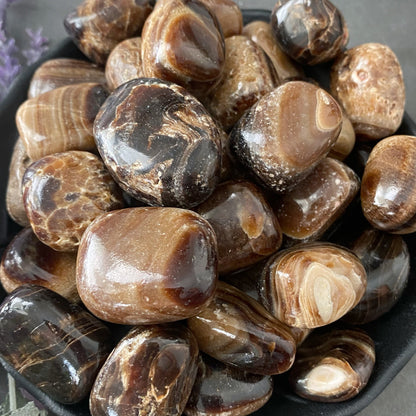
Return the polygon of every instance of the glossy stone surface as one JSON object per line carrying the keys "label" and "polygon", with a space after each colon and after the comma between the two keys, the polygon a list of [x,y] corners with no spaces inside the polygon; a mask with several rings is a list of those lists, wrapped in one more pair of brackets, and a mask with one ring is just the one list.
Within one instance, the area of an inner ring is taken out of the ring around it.
{"label": "glossy stone surface", "polygon": [[109,89],[113,90],[123,83],[135,78],[139,78],[144,76],[144,72],[142,67],[141,50],[141,46],[142,42],[141,37],[133,37],[125,40],[117,44],[111,52],[106,62],[105,71],[105,75]]}
{"label": "glossy stone surface", "polygon": [[335,158],[342,161],[351,153],[354,148],[356,141],[356,137],[355,133],[354,128],[351,122],[343,111],[342,127],[338,137],[336,141],[329,152],[328,156]]}
{"label": "glossy stone surface", "polygon": [[108,93],[102,85],[94,83],[82,83],[62,87],[52,90],[41,95],[24,101],[20,106],[16,114],[16,125],[29,157],[34,161],[46,155],[69,150],[86,150],[90,151],[96,148],[93,135],[93,123],[99,109],[107,97]]}
{"label": "glossy stone surface", "polygon": [[0,307],[0,354],[21,374],[30,382],[57,402],[68,404],[76,403],[88,396],[97,373],[112,347],[110,330],[98,320],[79,306],[70,303],[58,294],[39,286],[29,285],[20,287],[6,297]]}
{"label": "glossy stone surface", "polygon": [[275,71],[269,60],[262,49],[255,43],[244,36],[240,35],[230,37],[225,40],[225,46],[226,50],[223,74],[221,80],[211,91],[207,103],[207,107],[215,119],[219,121],[225,131],[229,131],[247,110],[263,96],[273,90],[277,85],[277,79]]}
{"label": "glossy stone surface", "polygon": [[80,297],[88,309],[98,317],[111,322],[130,325],[167,322],[180,320],[199,313],[210,301],[214,294],[217,277],[217,251],[215,234],[208,222],[192,211],[174,208],[142,207],[144,208],[129,208],[106,214],[95,220],[85,232],[78,251],[77,284]]}
{"label": "glossy stone surface", "polygon": [[345,110],[354,127],[356,134],[360,137],[367,140],[379,139],[394,134],[400,125],[403,117],[405,104],[405,88],[401,66],[394,52],[386,45],[378,43],[366,43],[347,50],[337,58],[331,69],[331,92]]}
{"label": "glossy stone surface", "polygon": [[29,221],[26,214],[23,202],[22,178],[26,169],[33,161],[28,156],[24,145],[21,139],[19,138],[15,141],[9,167],[9,173],[6,194],[6,208],[9,215],[15,222],[24,227],[29,225]]}
{"label": "glossy stone surface", "polygon": [[324,90],[310,83],[299,81],[292,81],[285,83],[264,96],[245,113],[230,133],[230,144],[235,156],[244,166],[252,171],[261,182],[275,191],[282,192],[300,182],[326,155],[337,138],[341,128],[342,116],[341,109],[335,100]]}
{"label": "glossy stone surface", "polygon": [[290,56],[297,61],[303,64],[313,65],[329,61],[338,55],[348,43],[349,35],[347,27],[342,14],[330,1],[326,0],[305,1],[291,0],[279,0],[275,5],[271,15],[271,24],[275,38],[283,50]]}
{"label": "glossy stone surface", "polygon": [[29,226],[19,232],[8,245],[5,249],[3,253],[0,269],[0,280],[2,285],[6,292],[10,293],[16,288],[25,284],[32,284],[42,286],[60,294],[71,302],[76,302],[80,301],[76,286],[76,253],[65,253],[56,251],[40,242]]}
{"label": "glossy stone surface", "polygon": [[221,166],[221,132],[203,105],[184,89],[178,85],[155,79],[142,78],[127,82],[111,94],[100,109],[94,124],[94,134],[98,149],[107,167],[123,189],[133,197],[151,205],[177,206],[187,208],[197,205],[209,196],[218,183]]}
{"label": "glossy stone surface", "polygon": [[218,360],[253,374],[270,375],[279,374],[288,370],[293,363],[296,347],[295,342],[287,326],[276,319],[259,303],[238,289],[219,280],[215,296],[211,303],[195,316],[188,319],[188,325],[196,337],[200,350]]}
{"label": "glossy stone surface", "polygon": [[363,213],[372,226],[381,230],[401,234],[413,233],[416,229],[416,172],[414,168],[416,161],[416,137],[399,135],[386,138],[377,143],[371,152],[367,161],[362,179],[361,194],[361,202]]}
{"label": "glossy stone surface", "polygon": [[70,37],[84,54],[90,59],[97,64],[104,65],[107,58],[112,49],[120,42],[128,38],[140,35],[144,22],[153,9],[153,0],[84,0],[74,11],[67,15],[64,21],[64,25],[67,32]]}
{"label": "glossy stone surface", "polygon": [[329,324],[339,319],[356,306],[363,295],[366,287],[366,272],[358,257],[352,252],[340,246],[325,242],[298,244],[292,248],[281,251],[272,256],[264,268],[262,278],[262,301],[266,308],[280,320],[290,326],[302,328],[315,328]]}
{"label": "glossy stone surface", "polygon": [[279,83],[295,78],[300,78],[304,76],[304,72],[301,66],[289,57],[279,46],[274,37],[270,24],[264,21],[254,20],[243,27],[243,34],[249,38],[261,47],[272,61],[278,77]]}
{"label": "glossy stone surface", "polygon": [[232,36],[241,34],[243,25],[243,19],[242,12],[238,4],[231,0],[200,0],[211,12],[217,18],[223,34],[225,38]]}
{"label": "glossy stone surface", "polygon": [[119,343],[113,351],[101,369],[94,384],[90,397],[90,410],[92,416],[128,416],[133,415],[180,416],[185,406],[193,385],[197,371],[198,345],[192,333],[185,326],[139,326],[132,329]]}
{"label": "glossy stone surface", "polygon": [[349,246],[360,259],[366,270],[367,274],[367,286],[366,291],[360,301],[342,320],[354,324],[363,324],[375,320],[390,310],[399,300],[406,286],[409,277],[410,267],[410,257],[408,248],[406,243],[401,236],[389,234],[375,229],[367,229]]}
{"label": "glossy stone surface", "polygon": [[358,193],[360,188],[360,180],[353,170],[341,161],[327,157],[321,161],[309,175],[292,189],[286,192],[279,198],[272,203],[274,210],[283,233],[288,239],[288,244],[317,240],[327,231],[336,220],[340,218],[346,209]]}
{"label": "glossy stone surface", "polygon": [[202,204],[197,207],[196,211],[211,224],[218,237],[218,269],[220,274],[226,273],[243,268],[255,263],[273,253],[279,249],[282,241],[282,236],[279,224],[271,208],[265,198],[260,188],[249,182],[237,181],[230,181],[220,184],[209,198]]}
{"label": "glossy stone surface", "polygon": [[218,81],[222,73],[225,55],[224,40],[218,21],[202,2],[194,0],[158,0],[153,12],[146,21],[142,33],[142,57],[144,73],[148,77],[154,77],[173,82],[182,86],[198,97],[204,96],[208,89]]}
{"label": "glossy stone surface", "polygon": [[103,69],[92,63],[84,60],[68,58],[54,58],[46,61],[37,68],[31,79],[28,92],[28,97],[32,98],[54,89],[64,86],[87,82],[94,83],[98,83],[104,85],[106,81]]}
{"label": "glossy stone surface", "polygon": [[242,416],[251,414],[262,407],[269,399],[273,391],[273,382],[271,376],[264,376],[251,374],[241,371],[237,368],[226,365],[202,353],[198,363],[198,371],[193,389],[185,409],[184,414],[188,416]]}
{"label": "glossy stone surface", "polygon": [[58,251],[76,251],[83,233],[87,227],[95,218],[104,213],[124,206],[121,190],[114,181],[102,162],[97,156],[91,153],[82,151],[68,151],[45,156],[30,165],[23,176],[23,197],[25,208],[33,230],[39,239],[45,244]]}
{"label": "glossy stone surface", "polygon": [[289,378],[296,394],[310,400],[322,402],[341,402],[356,396],[366,385],[372,373],[375,360],[375,349],[373,340],[364,332],[360,330],[334,330],[319,334],[312,334],[298,350],[295,362],[289,374]]}

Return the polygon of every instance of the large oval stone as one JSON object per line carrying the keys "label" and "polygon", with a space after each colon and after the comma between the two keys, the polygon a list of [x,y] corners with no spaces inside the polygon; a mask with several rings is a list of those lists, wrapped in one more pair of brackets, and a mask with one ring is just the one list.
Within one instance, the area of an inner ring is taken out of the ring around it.
{"label": "large oval stone", "polygon": [[217,276],[217,246],[214,231],[207,221],[194,212],[177,208],[145,207],[120,210],[103,215],[93,222],[83,235],[78,253],[77,266],[77,286],[82,300],[89,310],[100,318],[114,323],[134,325],[177,321],[197,314],[212,298],[215,288]]}

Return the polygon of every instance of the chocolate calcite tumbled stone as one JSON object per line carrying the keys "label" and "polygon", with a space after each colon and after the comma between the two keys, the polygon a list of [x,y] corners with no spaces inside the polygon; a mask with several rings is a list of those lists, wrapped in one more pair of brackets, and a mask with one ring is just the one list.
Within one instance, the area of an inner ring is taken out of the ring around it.
{"label": "chocolate calcite tumbled stone", "polygon": [[83,0],[75,10],[67,15],[64,21],[65,28],[69,36],[83,53],[94,62],[100,65],[104,65],[109,54],[114,47],[123,40],[131,37],[140,35],[144,22],[153,9],[154,0]]}
{"label": "chocolate calcite tumbled stone", "polygon": [[245,36],[240,35],[230,37],[225,40],[226,54],[223,75],[220,81],[210,92],[207,102],[207,107],[215,119],[219,121],[225,131],[229,131],[247,110],[264,95],[273,90],[277,85],[277,76],[273,66],[262,49],[255,43]]}
{"label": "chocolate calcite tumbled stone", "polygon": [[238,289],[224,282],[219,281],[215,296],[211,303],[195,316],[188,319],[188,325],[196,337],[201,351],[222,362],[253,374],[268,375],[274,375],[282,373],[288,370],[294,361],[296,346],[295,341],[288,327],[274,317],[258,302]]}
{"label": "chocolate calcite tumbled stone", "polygon": [[29,226],[19,232],[9,244],[4,251],[2,258],[0,269],[0,280],[5,290],[9,293],[18,287],[27,284],[33,284],[45,287],[61,295],[71,302],[77,302],[80,300],[76,286],[76,253],[58,252],[40,242]]}
{"label": "chocolate calcite tumbled stone", "polygon": [[259,188],[250,182],[236,181],[230,181],[220,184],[209,198],[196,209],[212,226],[218,237],[218,265],[219,273],[226,273],[243,268],[255,263],[278,250],[281,244],[282,236],[279,224],[274,213]]}
{"label": "chocolate calcite tumbled stone", "polygon": [[101,85],[96,83],[81,83],[61,87],[24,101],[20,106],[16,114],[16,125],[29,157],[34,161],[46,155],[69,150],[86,150],[90,151],[96,148],[93,135],[93,123],[99,109],[107,97],[109,92]]}
{"label": "chocolate calcite tumbled stone", "polygon": [[347,50],[337,58],[331,69],[331,92],[345,110],[358,136],[367,140],[376,140],[394,134],[401,124],[404,112],[405,102],[405,86],[401,66],[396,56],[389,46],[378,43],[366,43]]}
{"label": "chocolate calcite tumbled stone", "polygon": [[194,336],[185,326],[153,325],[155,326],[138,326],[132,329],[119,343],[105,362],[98,375],[90,395],[90,410],[92,416],[122,416],[141,415],[164,416],[180,416],[186,404],[194,382],[197,370],[198,346]]}
{"label": "chocolate calcite tumbled stone", "polygon": [[58,251],[76,251],[83,233],[89,224],[98,216],[108,211],[121,208],[124,204],[121,190],[114,181],[99,157],[91,153],[82,151],[68,151],[45,156],[30,165],[23,176],[23,197],[25,208],[33,230],[39,239],[45,244]]}
{"label": "chocolate calcite tumbled stone", "polygon": [[341,52],[348,42],[349,36],[348,30],[342,14],[335,5],[328,0],[301,1],[295,0],[278,0],[275,5],[271,15],[271,25],[275,38],[284,51],[295,60],[303,64],[314,65],[331,60]]}
{"label": "chocolate calcite tumbled stone", "polygon": [[133,37],[125,40],[119,43],[111,52],[106,62],[105,71],[105,75],[109,89],[113,90],[123,83],[135,78],[144,77],[144,72],[142,67],[141,50],[141,46],[142,42],[141,37]]}
{"label": "chocolate calcite tumbled stone", "polygon": [[378,318],[386,313],[397,303],[406,287],[408,281],[410,270],[410,255],[406,242],[401,236],[388,233],[372,228],[365,230],[350,246],[351,250],[359,257],[367,272],[367,286],[366,291],[360,301],[348,314],[344,316],[343,320],[352,324],[362,324],[370,322]]}
{"label": "chocolate calcite tumbled stone", "polygon": [[198,98],[204,95],[221,77],[223,68],[225,55],[224,38],[218,20],[204,4],[196,0],[158,0],[155,5],[154,10],[145,22],[142,33],[142,57],[144,73],[148,77],[158,78],[178,84],[184,87]]}
{"label": "chocolate calcite tumbled stone", "polygon": [[19,137],[15,143],[9,167],[9,175],[7,184],[6,199],[6,205],[7,211],[10,216],[15,222],[24,227],[30,224],[26,214],[23,202],[23,194],[22,179],[27,167],[33,162],[28,156],[24,145],[21,139]]}
{"label": "chocolate calcite tumbled stone", "polygon": [[278,192],[282,192],[298,183],[325,157],[336,140],[341,129],[342,119],[342,112],[337,102],[324,90],[310,83],[299,81],[291,81],[283,84],[264,96],[245,113],[230,133],[230,146],[236,158],[247,168],[253,172],[258,180],[268,187]]}
{"label": "chocolate calcite tumbled stone", "polygon": [[366,289],[366,271],[357,256],[351,251],[343,247],[327,242],[303,243],[279,252],[272,256],[264,268],[260,282],[262,302],[271,313],[280,320],[290,326],[302,328],[314,328],[330,324],[343,316],[358,304]]}
{"label": "chocolate calcite tumbled stone", "polygon": [[381,140],[374,146],[370,153],[363,172],[361,191],[361,204],[364,215],[372,226],[383,231],[401,234],[408,234],[416,231],[416,172],[415,168],[416,158],[416,136],[396,135]]}
{"label": "chocolate calcite tumbled stone", "polygon": [[197,377],[187,404],[185,410],[184,414],[188,416],[241,416],[248,415],[261,408],[268,400],[272,394],[273,390],[273,382],[271,376],[254,375],[240,370],[234,367],[228,366],[202,353],[199,359]]}
{"label": "chocolate calcite tumbled stone", "polygon": [[168,322],[184,319],[194,315],[201,311],[213,297],[217,278],[217,246],[214,231],[207,221],[197,214],[191,211],[175,208],[141,207],[143,208],[128,208],[103,215],[95,220],[85,232],[78,251],[77,268],[77,284],[80,297],[89,310],[101,319],[116,323],[132,325]]}
{"label": "chocolate calcite tumbled stone", "polygon": [[358,193],[360,188],[360,182],[358,176],[343,162],[328,157],[322,160],[309,175],[292,189],[288,191],[271,203],[280,225],[283,233],[289,239],[286,243],[291,245],[295,243],[318,240],[342,215]]}
{"label": "chocolate calcite tumbled stone", "polygon": [[309,400],[321,402],[342,402],[356,396],[366,385],[373,371],[375,360],[375,346],[371,338],[363,330],[352,329],[348,330],[332,330],[321,333],[313,334],[302,344],[298,350],[295,362],[289,374],[289,380],[296,394]]}
{"label": "chocolate calcite tumbled stone", "polygon": [[106,165],[121,187],[129,194],[135,198],[151,205],[177,206],[185,208],[189,208],[200,203],[211,194],[218,182],[221,168],[221,141],[222,133],[201,103],[183,88],[175,84],[156,79],[140,78],[125,83],[110,95],[101,108],[94,123],[94,134],[98,149]]}
{"label": "chocolate calcite tumbled stone", "polygon": [[41,94],[60,87],[73,84],[89,82],[102,84],[104,85],[106,81],[104,72],[102,68],[90,62],[78,59],[64,58],[54,58],[46,61],[38,67],[31,79],[27,97],[32,98],[41,95]]}
{"label": "chocolate calcite tumbled stone", "polygon": [[105,325],[78,305],[72,304],[58,294],[43,287],[29,285],[18,288],[5,298],[0,307],[0,355],[31,383],[58,402],[66,404],[76,403],[88,396],[98,371],[110,352],[112,345],[110,331]]}

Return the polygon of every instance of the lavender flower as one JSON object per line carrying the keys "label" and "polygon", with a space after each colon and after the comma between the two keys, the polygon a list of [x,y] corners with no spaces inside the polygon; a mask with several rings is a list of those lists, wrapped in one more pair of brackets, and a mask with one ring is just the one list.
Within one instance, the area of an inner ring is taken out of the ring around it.
{"label": "lavender flower", "polygon": [[30,39],[29,48],[22,51],[23,56],[27,59],[27,66],[37,61],[48,49],[48,45],[49,43],[47,38],[42,36],[42,28],[39,28],[35,31],[33,31],[27,27],[26,32]]}
{"label": "lavender flower", "polygon": [[[0,101],[4,98],[11,84],[19,73],[22,67],[18,57],[19,51],[14,38],[8,36],[5,28],[6,24],[7,8],[17,0],[0,0]],[[27,28],[26,33],[29,38],[29,47],[20,52],[26,59],[25,65],[30,65],[39,59],[48,48],[48,40],[42,34],[42,28],[35,30]]]}

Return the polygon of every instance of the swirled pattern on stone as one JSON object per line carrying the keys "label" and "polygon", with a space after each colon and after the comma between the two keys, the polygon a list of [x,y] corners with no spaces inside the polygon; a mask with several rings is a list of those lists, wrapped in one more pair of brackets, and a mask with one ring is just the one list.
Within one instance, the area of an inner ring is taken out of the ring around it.
{"label": "swirled pattern on stone", "polygon": [[365,292],[366,284],[366,272],[358,257],[352,252],[340,246],[324,242],[316,242],[297,245],[289,249],[281,251],[272,256],[264,268],[262,279],[262,301],[268,310],[280,320],[290,326],[304,328],[313,328],[326,325],[339,319],[352,309],[359,301]]}
{"label": "swirled pattern on stone", "polygon": [[362,330],[344,330],[340,329],[317,334],[313,333],[298,349],[295,362],[289,374],[289,379],[296,394],[307,399],[320,402],[342,402],[358,395],[366,385],[372,373],[375,361],[375,352],[374,341]]}
{"label": "swirled pattern on stone", "polygon": [[185,326],[175,325],[155,325],[151,326],[138,326],[133,328],[118,344],[102,367],[93,386],[90,397],[90,410],[92,416],[124,416],[141,415],[164,416],[180,416],[184,409],[192,388],[197,370],[198,346],[194,336]]}
{"label": "swirled pattern on stone", "polygon": [[211,303],[195,316],[188,319],[188,325],[196,337],[199,345],[200,350],[214,358],[227,364],[238,367],[242,370],[255,374],[268,375],[279,374],[288,370],[293,363],[296,347],[295,342],[288,327],[274,317],[259,303],[238,289],[219,280],[214,298]]}
{"label": "swirled pattern on stone", "polygon": [[209,196],[218,183],[221,166],[221,132],[203,105],[183,88],[175,84],[156,79],[141,78],[127,82],[111,94],[100,109],[94,124],[94,133],[98,149],[107,167],[123,189],[133,197],[151,205],[177,206],[187,208],[197,205]]}
{"label": "swirled pattern on stone", "polygon": [[339,54],[347,44],[349,39],[348,29],[342,14],[330,1],[326,0],[303,1],[295,0],[278,0],[274,7],[271,16],[271,24],[275,38],[284,51],[295,60],[303,64],[314,65],[331,60]]}
{"label": "swirled pattern on stone", "polygon": [[60,295],[46,288],[33,285],[26,285],[18,288],[5,298],[0,307],[0,355],[32,384],[58,402],[66,404],[76,403],[88,396],[98,371],[107,357],[112,347],[111,333],[105,325],[80,306],[70,303]]}

